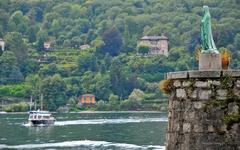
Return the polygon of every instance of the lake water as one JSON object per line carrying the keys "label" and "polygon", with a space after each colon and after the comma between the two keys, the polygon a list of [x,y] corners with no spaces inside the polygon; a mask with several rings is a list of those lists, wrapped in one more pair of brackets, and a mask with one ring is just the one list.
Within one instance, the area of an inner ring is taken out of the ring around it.
{"label": "lake water", "polygon": [[146,150],[151,150],[155,149],[164,150],[165,133],[167,122],[166,113],[150,112],[135,113],[133,112],[126,113],[118,112],[114,112],[110,113],[85,113],[63,114],[53,114],[57,120],[54,126],[46,127],[31,127],[25,124],[29,114],[0,114],[0,149],[39,149],[52,150],[59,149],[63,150],[68,149],[73,150],[77,149],[86,150],[90,149],[105,150]]}

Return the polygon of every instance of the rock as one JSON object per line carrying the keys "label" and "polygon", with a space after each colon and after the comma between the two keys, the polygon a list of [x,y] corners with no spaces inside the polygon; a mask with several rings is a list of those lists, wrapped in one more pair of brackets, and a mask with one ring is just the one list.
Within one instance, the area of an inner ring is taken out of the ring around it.
{"label": "rock", "polygon": [[225,100],[227,97],[227,90],[223,89],[219,89],[218,91],[217,89],[217,99],[221,100]]}
{"label": "rock", "polygon": [[197,97],[197,90],[193,90],[195,91],[192,91],[189,95],[191,98],[196,99]]}
{"label": "rock", "polygon": [[221,82],[219,81],[213,80],[212,83],[212,85],[219,86],[221,85]]}
{"label": "rock", "polygon": [[192,84],[191,83],[190,81],[183,81],[182,85],[184,86],[182,87],[188,87]]}
{"label": "rock", "polygon": [[209,125],[207,130],[209,131],[207,132],[214,132],[214,127],[211,125]]}
{"label": "rock", "polygon": [[193,128],[194,132],[203,132],[203,126],[201,125],[195,124]]}
{"label": "rock", "polygon": [[229,103],[228,106],[228,113],[232,113],[237,114],[239,113],[239,107],[236,102],[231,102],[233,103]]}
{"label": "rock", "polygon": [[195,84],[196,87],[201,88],[205,88],[209,87],[208,84],[208,82],[199,81],[198,80]]}
{"label": "rock", "polygon": [[191,124],[189,123],[184,123],[183,126],[183,131],[184,133],[192,131],[191,130]]}
{"label": "rock", "polygon": [[239,89],[240,89],[240,80],[237,80],[235,84],[235,87]]}
{"label": "rock", "polygon": [[210,99],[210,97],[212,93],[212,91],[210,90],[199,90],[198,92],[198,96],[199,100],[206,100]]}
{"label": "rock", "polygon": [[203,107],[203,103],[201,102],[194,102],[194,108],[197,109],[201,109]]}
{"label": "rock", "polygon": [[186,96],[186,92],[185,89],[178,89],[177,88],[176,93],[177,98],[186,98],[187,94]]}
{"label": "rock", "polygon": [[178,87],[176,88],[181,87],[181,82],[179,80],[175,80],[173,84],[175,88],[176,87]]}

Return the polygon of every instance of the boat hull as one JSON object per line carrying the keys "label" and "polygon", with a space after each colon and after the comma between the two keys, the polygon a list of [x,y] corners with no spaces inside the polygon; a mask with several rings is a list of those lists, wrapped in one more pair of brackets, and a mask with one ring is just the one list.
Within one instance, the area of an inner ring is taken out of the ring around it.
{"label": "boat hull", "polygon": [[34,126],[45,125],[47,126],[52,125],[54,124],[55,120],[29,120],[29,123]]}

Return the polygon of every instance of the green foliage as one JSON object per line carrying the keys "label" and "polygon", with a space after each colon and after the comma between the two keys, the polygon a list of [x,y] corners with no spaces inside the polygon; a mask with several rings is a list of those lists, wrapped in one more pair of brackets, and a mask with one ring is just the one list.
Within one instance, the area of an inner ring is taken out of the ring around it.
{"label": "green foliage", "polygon": [[27,88],[25,84],[18,84],[14,85],[10,85],[0,86],[0,96],[5,96],[20,97],[28,97],[28,93]]}
{"label": "green foliage", "polygon": [[50,110],[54,110],[58,108],[58,107],[63,105],[66,104],[67,98],[65,93],[66,89],[67,88],[65,83],[59,75],[55,75],[46,78],[41,81],[40,86],[40,90],[43,95],[44,95],[44,99],[46,99],[46,101],[44,101],[46,108]]}
{"label": "green foliage", "polygon": [[[20,95],[9,92],[19,86],[26,85],[23,89],[27,91],[28,95],[32,95],[35,99],[39,99],[40,93],[44,94],[45,107],[51,110],[66,104],[68,100],[79,96],[86,93],[92,93],[96,95],[97,100],[103,100],[96,105],[97,110],[113,110],[124,109],[126,110],[151,109],[154,104],[148,104],[145,108],[145,100],[154,99],[159,99],[163,97],[158,88],[158,82],[164,79],[164,73],[172,71],[178,71],[197,68],[197,62],[194,56],[193,52],[199,44],[199,24],[202,14],[202,1],[195,0],[187,1],[163,0],[119,1],[109,0],[111,1],[90,0],[82,1],[74,0],[70,1],[32,0],[28,1],[20,0],[13,0],[9,1],[3,0],[0,4],[0,38],[3,38],[6,43],[6,51],[0,55],[0,87],[6,90],[5,83],[8,87],[7,92],[0,93],[4,96],[22,96],[28,96],[25,94]],[[204,5],[209,5],[212,17],[213,35],[215,41],[218,48],[227,48],[232,52],[233,56],[231,66],[235,68],[239,68],[240,61],[236,58],[240,57],[239,52],[240,44],[239,27],[240,26],[239,7],[240,3],[232,0],[218,1],[209,1],[204,1]],[[145,35],[160,35],[163,34],[169,38],[169,44],[171,48],[168,57],[162,56],[145,56],[137,55],[137,51],[140,53],[146,54],[149,48],[143,46],[137,47],[137,43],[140,38]],[[51,42],[52,51],[44,51],[44,42]],[[92,48],[83,50],[79,50],[79,46],[83,44],[89,44]],[[137,95],[134,89],[138,89],[144,92],[144,97]],[[161,104],[156,104],[153,108],[160,109]]]}
{"label": "green foliage", "polygon": [[108,29],[103,33],[102,38],[104,43],[99,49],[99,53],[104,54],[108,53],[113,56],[117,56],[119,54],[122,47],[122,43],[123,44],[121,35],[117,29],[113,27]]}
{"label": "green foliage", "polygon": [[19,103],[15,103],[8,105],[3,108],[4,111],[9,112],[25,112],[29,110],[29,104],[25,102],[21,102]]}
{"label": "green foliage", "polygon": [[18,63],[22,63],[26,57],[27,55],[27,49],[26,45],[23,40],[23,38],[21,34],[17,32],[10,32],[5,36],[6,44],[6,49],[13,52],[17,59]]}
{"label": "green foliage", "polygon": [[138,53],[145,54],[147,54],[149,51],[149,46],[145,45],[139,45],[138,48]]}

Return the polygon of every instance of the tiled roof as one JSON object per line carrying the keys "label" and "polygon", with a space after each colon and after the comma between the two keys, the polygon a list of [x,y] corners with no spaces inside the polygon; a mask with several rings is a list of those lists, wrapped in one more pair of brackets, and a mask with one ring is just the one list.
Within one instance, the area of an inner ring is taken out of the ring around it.
{"label": "tiled roof", "polygon": [[163,36],[144,36],[140,39],[143,40],[168,40],[168,38],[167,37],[162,35]]}

